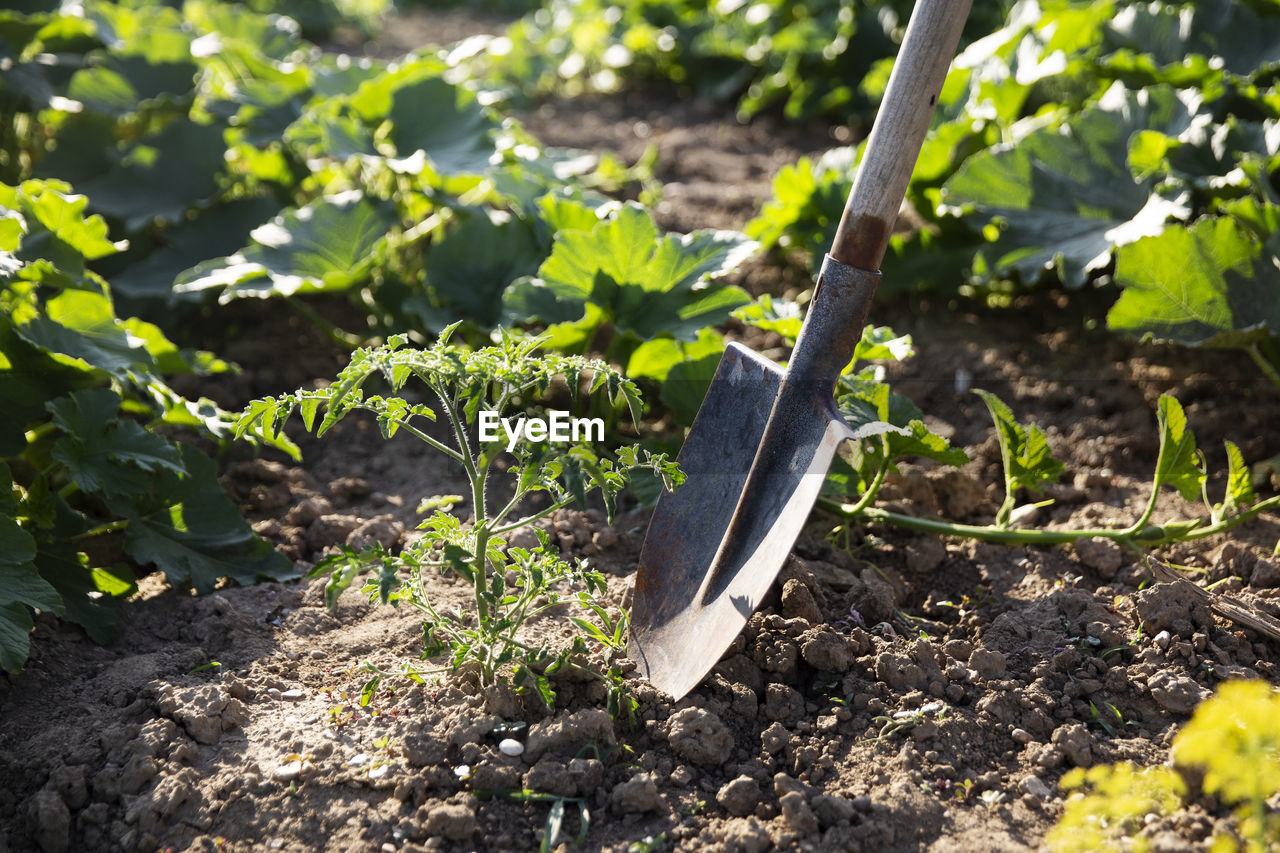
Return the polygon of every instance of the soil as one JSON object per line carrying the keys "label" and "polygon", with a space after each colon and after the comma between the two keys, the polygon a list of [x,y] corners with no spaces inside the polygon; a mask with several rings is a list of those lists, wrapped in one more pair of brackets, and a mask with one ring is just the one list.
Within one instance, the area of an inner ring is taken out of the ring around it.
{"label": "soil", "polygon": [[[1245,676],[1277,681],[1278,644],[1214,616],[1176,584],[1154,584],[1137,556],[1099,541],[1062,548],[1015,548],[839,523],[815,513],[767,601],[700,688],[676,703],[636,679],[637,718],[611,720],[591,684],[561,681],[555,710],[503,690],[479,691],[461,678],[420,685],[391,676],[363,707],[364,661],[392,672],[421,654],[421,619],[391,607],[374,607],[354,588],[326,610],[322,579],[226,588],[199,598],[149,578],[121,611],[122,639],[97,647],[76,628],[41,617],[27,668],[0,678],[0,850],[537,850],[551,805],[477,794],[528,789],[567,798],[562,839],[574,850],[1036,850],[1063,805],[1057,781],[1068,768],[1124,759],[1160,764],[1177,729],[1218,682]],[[1001,310],[916,299],[877,305],[874,320],[913,335],[919,355],[887,369],[891,382],[974,460],[960,470],[905,464],[882,493],[889,508],[983,524],[999,505],[1000,456],[982,405],[966,386],[989,388],[1042,429],[1069,470],[1033,523],[1051,527],[1129,523],[1144,502],[1157,451],[1153,407],[1161,392],[1180,399],[1213,471],[1224,470],[1223,438],[1234,440],[1251,462],[1280,454],[1280,397],[1242,357],[1137,346],[1094,327],[1105,306],[1088,295],[1040,293]],[[607,148],[633,160],[647,143],[659,145],[665,228],[741,227],[768,197],[772,172],[835,138],[767,121],[739,127],[729,108],[652,94],[545,104],[525,120],[547,143]],[[224,482],[257,528],[304,570],[338,544],[377,541],[392,547],[411,534],[421,497],[461,491],[459,473],[406,438],[383,442],[369,423],[345,421],[333,438],[304,441],[304,465],[241,456],[228,461]],[[220,317],[223,354],[240,361],[246,373],[216,390],[228,405],[332,376],[342,357],[305,323],[272,312],[230,311]],[[1249,594],[1262,610],[1280,605],[1279,520],[1267,516],[1223,536],[1157,550],[1166,561],[1203,570],[1196,582]],[[613,603],[625,602],[648,515],[632,505],[609,527],[598,512],[563,512],[546,523],[564,549],[606,571]],[[1205,803],[1142,830],[1171,850],[1200,848],[1222,813]],[[767,258],[742,273],[748,286],[777,290],[804,277]],[[466,588],[440,577],[431,594],[465,606]],[[1156,521],[1183,516],[1189,510],[1171,493],[1162,497]],[[536,629],[568,637],[567,622],[548,616]],[[498,749],[504,737],[524,744],[519,756]]]}

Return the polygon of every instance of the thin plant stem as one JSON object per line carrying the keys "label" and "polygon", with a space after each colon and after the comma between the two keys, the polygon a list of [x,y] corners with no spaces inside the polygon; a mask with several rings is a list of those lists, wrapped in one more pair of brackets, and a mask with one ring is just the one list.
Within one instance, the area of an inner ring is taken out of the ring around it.
{"label": "thin plant stem", "polygon": [[515,522],[497,527],[492,531],[495,535],[502,534],[531,524],[543,518],[560,509],[567,507],[573,502],[573,498],[567,498],[561,501],[556,502],[544,509]]}

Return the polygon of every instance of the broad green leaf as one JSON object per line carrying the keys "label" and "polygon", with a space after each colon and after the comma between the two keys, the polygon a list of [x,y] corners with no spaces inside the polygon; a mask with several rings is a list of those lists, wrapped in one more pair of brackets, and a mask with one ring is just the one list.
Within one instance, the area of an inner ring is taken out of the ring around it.
{"label": "broad green leaf", "polygon": [[1143,71],[1151,75],[1153,81],[1172,79],[1184,84],[1203,81],[1221,68],[1232,74],[1247,78],[1257,78],[1280,66],[1280,14],[1259,14],[1249,3],[1236,0],[1199,0],[1186,4],[1124,4],[1107,27],[1107,43],[1123,50],[1123,55],[1110,57],[1109,62],[1120,70]]}
{"label": "broad green leaf", "polygon": [[[202,212],[199,217],[178,223],[161,233],[155,247],[139,261],[110,276],[113,294],[137,298],[169,298],[176,278],[195,263],[230,255],[246,244],[253,230],[279,212],[281,205],[268,197],[253,197],[223,203]],[[141,250],[140,240],[134,240],[135,248]]]}
{"label": "broad green leaf", "polygon": [[7,369],[0,370],[0,410],[6,414],[0,421],[0,459],[16,456],[24,451],[28,444],[26,432],[35,422],[45,419],[48,415],[44,407],[45,401],[97,383],[97,376],[93,370],[79,363],[66,364],[20,338],[4,317],[0,314],[0,356],[8,362]]}
{"label": "broad green leaf", "polygon": [[247,14],[243,8],[211,0],[189,0],[183,6],[183,17],[200,32],[216,36],[193,48],[196,55],[204,55],[219,47],[236,46],[247,47],[267,58],[279,61],[290,59],[303,45],[298,24],[294,19],[278,14]]}
{"label": "broad green leaf", "polygon": [[134,337],[116,317],[109,298],[101,293],[78,290],[67,290],[47,302],[47,316],[39,316],[18,328],[18,334],[28,342],[55,355],[77,360],[123,379],[132,371],[151,367],[152,360],[141,340]]}
{"label": "broad green leaf", "polygon": [[1069,287],[1078,287],[1109,263],[1113,248],[1162,231],[1168,219],[1185,217],[1188,211],[1183,200],[1167,198],[1154,191],[1154,179],[1135,181],[1128,170],[1130,136],[1143,129],[1160,128],[1173,135],[1186,128],[1192,108],[1168,87],[1132,92],[1116,84],[1091,108],[1070,117],[1063,125],[1040,128],[1014,144],[997,146],[972,156],[942,188],[948,209],[971,209],[979,221],[993,221],[1001,227],[1000,237],[987,250],[996,273],[1017,273],[1024,282],[1036,282],[1045,271],[1052,271]]}
{"label": "broad green leaf", "polygon": [[992,417],[1001,450],[1005,479],[1006,497],[996,520],[997,526],[1007,526],[1014,503],[1016,490],[1021,487],[1040,492],[1042,484],[1056,481],[1065,469],[1062,463],[1052,457],[1046,436],[1037,426],[1019,424],[1006,404],[992,393],[976,388],[973,392],[982,397]]}
{"label": "broad green leaf", "polygon": [[36,542],[32,535],[21,527],[16,518],[18,507],[15,501],[10,497],[13,483],[8,466],[0,461],[0,608],[14,603],[60,614],[64,608],[56,590],[40,577],[33,562],[37,552]]}
{"label": "broad green leaf", "polygon": [[901,458],[914,457],[928,458],[946,465],[958,466],[969,460],[963,449],[951,447],[947,439],[931,432],[923,422],[920,410],[907,398],[891,392],[889,386],[882,383],[851,379],[842,381],[843,392],[838,397],[838,408],[850,427],[862,437],[876,437],[876,441],[883,442],[891,463]]}
{"label": "broad green leaf", "polygon": [[487,171],[494,149],[493,135],[497,125],[471,91],[436,77],[426,77],[395,89],[387,117],[391,122],[390,139],[398,155],[388,161],[395,171],[414,173],[421,172],[424,158],[439,175],[480,174]]}
{"label": "broad green leaf", "polygon": [[496,223],[481,214],[468,217],[430,250],[426,265],[427,285],[453,318],[466,318],[485,327],[495,326],[500,322],[503,293],[515,279],[534,273],[545,256],[529,223],[518,218]]}
{"label": "broad green leaf", "polygon": [[898,336],[891,328],[885,326],[879,327],[868,325],[865,328],[853,355],[853,361],[866,360],[890,360],[901,361],[914,355],[911,335]]}
{"label": "broad green leaf", "polygon": [[367,200],[358,190],[319,199],[305,207],[288,210],[253,231],[251,245],[226,258],[197,265],[178,276],[174,289],[175,294],[191,294],[211,289],[221,289],[220,302],[246,296],[260,297],[346,289],[366,277],[396,220],[389,204]]}
{"label": "broad green leaf", "polygon": [[191,446],[181,448],[181,466],[187,473],[182,476],[164,469],[155,480],[157,493],[163,504],[153,512],[131,516],[126,532],[126,551],[140,563],[153,564],[163,571],[170,584],[179,587],[189,584],[202,593],[211,591],[219,578],[227,577],[245,585],[261,579],[283,580],[299,576],[288,560],[273,550],[270,544],[256,536],[219,485],[213,461]]}
{"label": "broad green leaf", "polygon": [[747,324],[763,330],[775,332],[783,338],[789,345],[793,345],[799,334],[803,321],[804,313],[798,303],[780,297],[776,298],[768,294],[763,294],[754,302],[735,310],[733,316]]}
{"label": "broad green leaf", "polygon": [[176,99],[192,94],[199,67],[192,61],[163,62],[153,61],[142,55],[133,56],[104,54],[98,62],[76,72],[71,79],[67,89],[67,96],[93,110],[116,116],[122,116],[144,109],[154,100],[166,96],[176,105]]}
{"label": "broad green leaf", "polygon": [[155,473],[166,471],[180,474],[184,471],[177,447],[156,434],[148,432],[135,422],[120,418],[121,397],[109,390],[91,390],[77,392],[46,404],[54,423],[63,433],[54,443],[52,457],[66,467],[69,476],[83,491],[111,498],[148,493]]}
{"label": "broad green leaf", "polygon": [[225,170],[224,153],[226,149],[222,127],[179,120],[170,123],[154,135],[145,137],[116,155],[116,162],[109,172],[80,183],[79,189],[89,196],[91,209],[124,222],[126,230],[136,230],[158,219],[176,222],[192,207],[209,203],[220,191],[219,177]]}
{"label": "broad green leaf", "polygon": [[679,424],[692,424],[723,355],[725,343],[722,336],[712,328],[700,330],[695,341],[684,342],[667,338],[660,338],[645,342],[636,348],[628,362],[626,374],[634,379],[648,378],[661,383],[659,398]]}
{"label": "broad green leaf", "polygon": [[30,653],[30,634],[34,627],[31,615],[23,604],[17,603],[0,604],[0,667],[11,673],[17,673],[25,663]]}
{"label": "broad green leaf", "polygon": [[508,310],[513,316],[535,316],[549,323],[581,321],[589,305],[601,309],[605,320],[645,341],[666,334],[681,340],[694,340],[701,329],[724,321],[734,309],[751,301],[739,287],[711,285],[711,280],[729,271],[754,251],[757,245],[736,232],[703,231],[683,236],[660,235],[647,210],[629,202],[613,219],[598,223],[592,231],[561,232],[549,256],[539,269],[537,280],[519,283],[509,291]]}
{"label": "broad green leaf", "polygon": [[108,239],[108,226],[101,216],[85,216],[85,210],[89,203],[87,196],[70,194],[70,187],[62,182],[27,181],[21,186],[20,191],[25,201],[25,207],[48,232],[88,260],[95,260],[119,251],[123,247]]}
{"label": "broad green leaf", "polygon": [[1171,226],[1158,235],[1143,239],[1117,250],[1115,280],[1124,290],[1107,315],[1108,328],[1138,337],[1199,347],[1242,347],[1280,334],[1280,240],[1274,238],[1261,245],[1232,217],[1203,217],[1188,227]]}
{"label": "broad green leaf", "polygon": [[1159,451],[1154,479],[1155,488],[1165,484],[1176,489],[1185,501],[1196,501],[1201,495],[1205,479],[1201,456],[1197,450],[1194,434],[1188,428],[1184,411],[1176,399],[1168,395],[1163,395],[1159,398],[1157,410],[1157,427],[1159,434]]}

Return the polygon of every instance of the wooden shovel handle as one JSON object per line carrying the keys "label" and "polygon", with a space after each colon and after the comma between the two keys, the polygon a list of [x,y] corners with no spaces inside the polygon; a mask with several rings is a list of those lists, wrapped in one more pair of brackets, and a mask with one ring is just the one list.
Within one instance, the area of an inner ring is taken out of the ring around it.
{"label": "wooden shovel handle", "polygon": [[949,67],[955,52],[972,0],[917,0],[888,84],[830,252],[835,260],[869,271],[878,270]]}

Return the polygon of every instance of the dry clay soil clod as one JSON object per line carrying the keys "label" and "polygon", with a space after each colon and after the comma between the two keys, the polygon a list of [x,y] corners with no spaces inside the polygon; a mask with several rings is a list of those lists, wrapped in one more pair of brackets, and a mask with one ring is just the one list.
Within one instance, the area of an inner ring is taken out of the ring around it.
{"label": "dry clay soil clod", "polygon": [[688,479],[674,494],[664,494],[656,508],[644,542],[636,578],[630,655],[654,685],[678,699],[690,691],[717,662],[773,583],[815,501],[840,442],[859,437],[840,416],[832,399],[837,378],[853,356],[879,279],[879,265],[970,6],[970,0],[920,0],[916,4],[833,244],[819,275],[816,292],[786,371],[746,348],[732,343],[725,353],[678,459]]}

